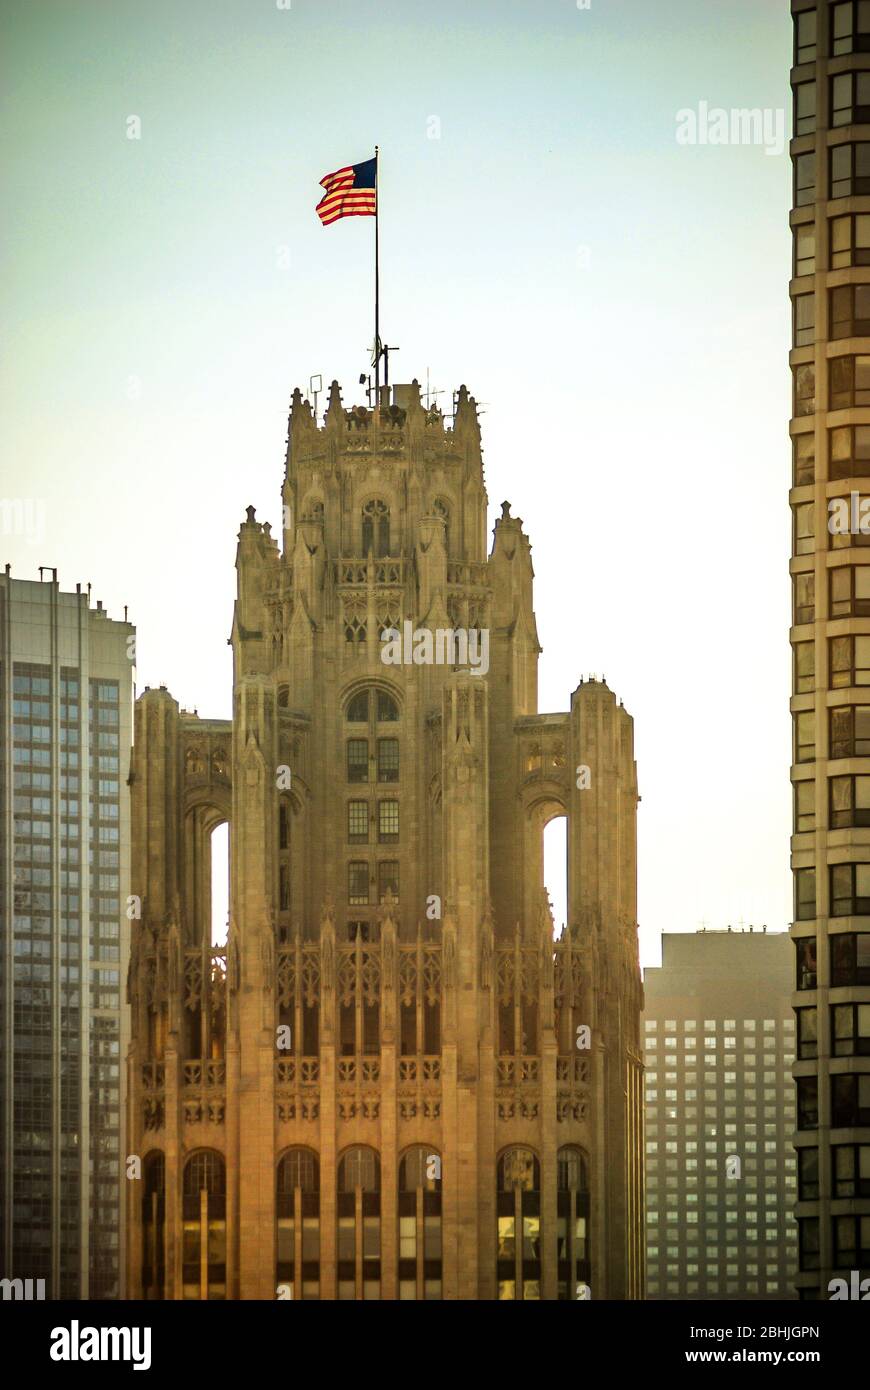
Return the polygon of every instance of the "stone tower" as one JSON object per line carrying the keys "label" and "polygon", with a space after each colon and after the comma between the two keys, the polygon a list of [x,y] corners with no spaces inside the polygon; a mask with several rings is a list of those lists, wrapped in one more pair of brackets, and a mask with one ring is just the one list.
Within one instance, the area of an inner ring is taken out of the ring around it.
{"label": "stone tower", "polygon": [[[232,722],[208,721],[181,711],[166,690],[146,691],[137,703],[132,777],[134,931],[131,970],[130,1149],[142,1157],[142,1181],[128,1183],[130,1297],[363,1299],[636,1298],[643,1296],[640,992],[636,931],[636,786],[632,720],[603,682],[580,683],[566,713],[537,713],[537,642],[529,539],[505,503],[488,557],[480,432],[474,400],[460,388],[450,429],[413,384],[382,389],[379,407],[345,409],[334,381],[321,427],[298,391],[293,394],[283,495],[283,546],[250,509],[238,535]],[[556,940],[543,878],[543,828],[557,815],[568,818],[569,927]],[[226,945],[211,944],[209,834],[221,821],[230,822],[230,924]]]}

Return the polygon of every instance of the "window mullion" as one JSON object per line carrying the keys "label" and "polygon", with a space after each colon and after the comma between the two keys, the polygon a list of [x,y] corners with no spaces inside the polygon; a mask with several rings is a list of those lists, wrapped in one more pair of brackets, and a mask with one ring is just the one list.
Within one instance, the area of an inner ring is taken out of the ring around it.
{"label": "window mullion", "polygon": [[355,1187],[355,1241],[354,1245],[355,1263],[355,1294],[358,1301],[362,1300],[363,1294],[363,1228],[362,1205],[362,1189],[358,1183]]}
{"label": "window mullion", "polygon": [[424,1260],[425,1256],[424,1245],[424,1199],[422,1186],[418,1186],[416,1190],[416,1279],[417,1297],[418,1301],[422,1301],[425,1295],[424,1270]]}
{"label": "window mullion", "polygon": [[302,1195],[301,1188],[297,1183],[294,1187],[294,1273],[292,1289],[293,1297],[300,1301],[302,1297]]}
{"label": "window mullion", "polygon": [[200,1191],[200,1299],[205,1302],[208,1298],[208,1192],[204,1186]]}

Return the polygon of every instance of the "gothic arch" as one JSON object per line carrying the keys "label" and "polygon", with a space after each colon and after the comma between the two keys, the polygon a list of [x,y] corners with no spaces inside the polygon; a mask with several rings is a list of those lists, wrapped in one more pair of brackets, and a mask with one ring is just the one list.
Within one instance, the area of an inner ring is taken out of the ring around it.
{"label": "gothic arch", "polygon": [[513,1145],[501,1150],[498,1156],[496,1175],[497,1230],[497,1295],[500,1300],[538,1300],[541,1296],[541,1167],[539,1155],[529,1146]]}
{"label": "gothic arch", "polygon": [[339,1157],[337,1169],[337,1295],[339,1300],[379,1299],[381,1295],[381,1170],[379,1153],[369,1146],[355,1145],[344,1150]]}
{"label": "gothic arch", "polygon": [[398,1157],[398,1292],[400,1300],[439,1300],[442,1296],[442,1190],[441,1155],[437,1146],[420,1143],[406,1147]]}
{"label": "gothic arch", "polygon": [[399,555],[401,551],[401,512],[395,488],[389,485],[370,485],[358,493],[354,505],[354,551],[359,545],[359,553],[366,559],[370,540],[375,559]]}
{"label": "gothic arch", "polygon": [[558,1274],[557,1299],[564,1301],[576,1301],[585,1295],[584,1285],[590,1284],[590,1164],[586,1151],[574,1144],[559,1147],[557,1154],[557,1248]]}
{"label": "gothic arch", "polygon": [[[566,798],[566,789],[553,779],[535,780],[520,791],[521,838],[522,850],[521,862],[523,875],[522,896],[524,920],[530,924],[538,921],[543,891],[545,887],[544,864],[544,831],[551,821],[560,817],[566,817],[570,844],[570,819]],[[566,861],[566,879],[569,865]],[[570,852],[566,858],[570,862]]]}
{"label": "gothic arch", "polygon": [[212,899],[212,834],[221,824],[231,824],[231,791],[227,788],[212,786],[193,789],[185,797],[182,827],[183,840],[184,892],[184,944],[186,948],[201,947],[206,941],[211,945]]}
{"label": "gothic arch", "polygon": [[311,797],[309,786],[295,775],[290,788],[279,790],[277,794],[273,841],[276,851],[274,862],[275,883],[274,890],[277,907],[277,929],[279,942],[288,943],[294,935],[294,927],[305,921],[309,909],[308,888],[304,850],[308,808]]}
{"label": "gothic arch", "polygon": [[293,1300],[311,1300],[319,1298],[321,1273],[320,1268],[321,1235],[320,1224],[320,1163],[316,1151],[303,1146],[291,1146],[279,1155],[275,1169],[277,1238],[276,1263],[276,1283],[288,1286]]}
{"label": "gothic arch", "polygon": [[361,552],[365,558],[371,550],[375,558],[384,558],[392,553],[394,538],[392,532],[393,520],[392,509],[387,501],[380,495],[364,502],[360,510],[361,530]]}
{"label": "gothic arch", "polygon": [[226,1163],[223,1155],[215,1149],[201,1148],[191,1152],[185,1159],[182,1182],[183,1245],[182,1258],[183,1297],[187,1299],[226,1300]]}
{"label": "gothic arch", "polygon": [[142,1297],[146,1300],[161,1300],[165,1299],[166,1267],[165,1234],[165,1156],[162,1150],[153,1149],[144,1156],[142,1168],[143,1184],[142,1207]]}
{"label": "gothic arch", "polygon": [[340,690],[338,700],[343,720],[346,719],[348,707],[355,696],[366,690],[382,690],[389,695],[398,707],[399,719],[401,719],[404,712],[404,694],[398,683],[379,674],[375,677],[369,676],[357,677],[351,680]]}

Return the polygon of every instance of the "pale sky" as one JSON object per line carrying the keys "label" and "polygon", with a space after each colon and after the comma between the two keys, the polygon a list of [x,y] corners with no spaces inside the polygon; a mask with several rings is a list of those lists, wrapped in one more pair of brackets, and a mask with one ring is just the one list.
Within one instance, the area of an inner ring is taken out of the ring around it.
{"label": "pale sky", "polygon": [[[278,531],[288,399],[316,373],[341,381],[346,406],[356,402],[372,334],[372,220],[350,218],[324,230],[314,213],[323,174],[381,151],[381,337],[400,346],[390,377],[430,379],[446,395],[464,382],[479,401],[492,520],[506,497],[532,539],[542,711],[565,710],[581,675],[602,673],[635,718],[639,784],[639,912],[643,964],[658,963],[660,933],[751,922],[782,931],[790,918],[789,659],[789,158],[758,146],[678,145],[676,112],[687,107],[784,108],[790,135],[791,22],[785,0],[595,0],[583,11],[571,0],[296,0],[286,9],[269,0],[2,0],[3,351],[0,379],[0,495],[44,506],[43,536],[0,535],[14,577],[36,578],[38,564],[57,566],[64,590],[86,581],[115,618],[126,604],[138,631],[138,688],[165,683],[183,706],[229,718],[235,538],[248,503]],[[127,139],[129,116],[140,118],[141,139]]]}

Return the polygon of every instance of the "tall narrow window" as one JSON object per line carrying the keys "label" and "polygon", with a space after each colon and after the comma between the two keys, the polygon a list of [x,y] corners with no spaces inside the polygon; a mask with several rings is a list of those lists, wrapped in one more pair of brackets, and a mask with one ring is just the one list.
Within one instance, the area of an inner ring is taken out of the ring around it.
{"label": "tall narrow window", "polygon": [[364,783],[368,781],[368,739],[349,739],[347,743],[347,781],[353,783]]}
{"label": "tall narrow window", "polygon": [[399,1171],[399,1299],[404,1300],[437,1300],[442,1297],[441,1158],[437,1151],[428,1146],[420,1145],[407,1152],[401,1160]]}
{"label": "tall narrow window", "polygon": [[143,1167],[144,1189],[142,1205],[143,1239],[142,1262],[142,1295],[145,1300],[161,1300],[165,1298],[165,1159],[162,1153],[156,1152],[146,1156]]}
{"label": "tall narrow window", "polygon": [[[796,989],[801,990],[815,989],[817,985],[817,958],[816,941],[814,937],[805,937],[795,940],[796,964]],[[815,870],[801,871],[813,874],[812,887],[812,901],[806,905],[812,909],[805,914],[812,917],[815,913]]]}
{"label": "tall narrow window", "polygon": [[[806,346],[813,343],[815,335],[815,304],[813,292],[796,295],[793,299],[793,339],[795,347]],[[837,292],[832,291],[832,296]]]}
{"label": "tall narrow window", "polygon": [[386,860],[378,862],[378,902],[383,904],[389,892],[396,900],[399,896],[399,861],[391,860]]}
{"label": "tall narrow window", "polygon": [[794,827],[796,833],[815,830],[815,784],[813,780],[796,782],[794,789]]}
{"label": "tall narrow window", "polygon": [[541,1263],[540,1258],[540,1166],[537,1157],[529,1148],[514,1148],[505,1152],[499,1160],[497,1202],[497,1276],[499,1300],[540,1300]]}
{"label": "tall narrow window", "polygon": [[349,843],[367,843],[369,839],[369,805],[367,801],[361,800],[353,800],[348,802],[348,815],[347,834]]}
{"label": "tall narrow window", "polygon": [[378,804],[378,837],[379,843],[396,843],[399,839],[399,802],[395,800],[381,800]]}
{"label": "tall narrow window", "polygon": [[292,903],[292,863],[293,839],[292,830],[293,810],[289,795],[279,797],[278,818],[278,908],[279,912],[278,933],[280,941],[290,940],[290,915]]}
{"label": "tall narrow window", "polygon": [[795,227],[793,240],[794,248],[794,275],[796,276],[815,273],[815,232],[813,223],[807,223]]}
{"label": "tall narrow window", "polygon": [[337,1222],[338,1300],[379,1300],[381,1291],[380,1240],[380,1166],[378,1154],[370,1148],[357,1147],[347,1151],[341,1158],[338,1171]]}
{"label": "tall narrow window", "polygon": [[575,1301],[586,1295],[584,1287],[590,1284],[589,1237],[589,1193],[588,1164],[582,1152],[574,1147],[563,1147],[558,1151],[557,1174],[557,1226],[558,1300]]}
{"label": "tall narrow window", "polygon": [[192,1154],[185,1164],[183,1182],[183,1250],[182,1255],[183,1297],[187,1300],[222,1300],[226,1298],[226,1179],[224,1158],[216,1152],[205,1150]]}
{"label": "tall narrow window", "polygon": [[362,516],[362,552],[365,557],[371,552],[379,559],[390,555],[390,512],[385,502],[380,499],[372,499],[363,505]]}
{"label": "tall narrow window", "polygon": [[313,1301],[319,1299],[320,1273],[319,1165],[316,1154],[304,1148],[294,1148],[284,1155],[278,1164],[276,1203],[277,1227],[277,1254],[276,1281],[278,1285],[289,1285],[292,1299]]}
{"label": "tall narrow window", "polygon": [[814,483],[814,432],[795,435],[793,439],[793,482],[796,487]]}
{"label": "tall narrow window", "polygon": [[817,28],[817,13],[815,9],[801,12],[794,17],[795,64],[813,61],[816,59]]}
{"label": "tall narrow window", "polygon": [[351,861],[348,866],[348,905],[367,905],[369,901],[369,866],[367,861]]}
{"label": "tall narrow window", "polygon": [[399,778],[399,741],[395,738],[382,738],[377,740],[378,752],[378,781],[388,783],[397,782]]}

